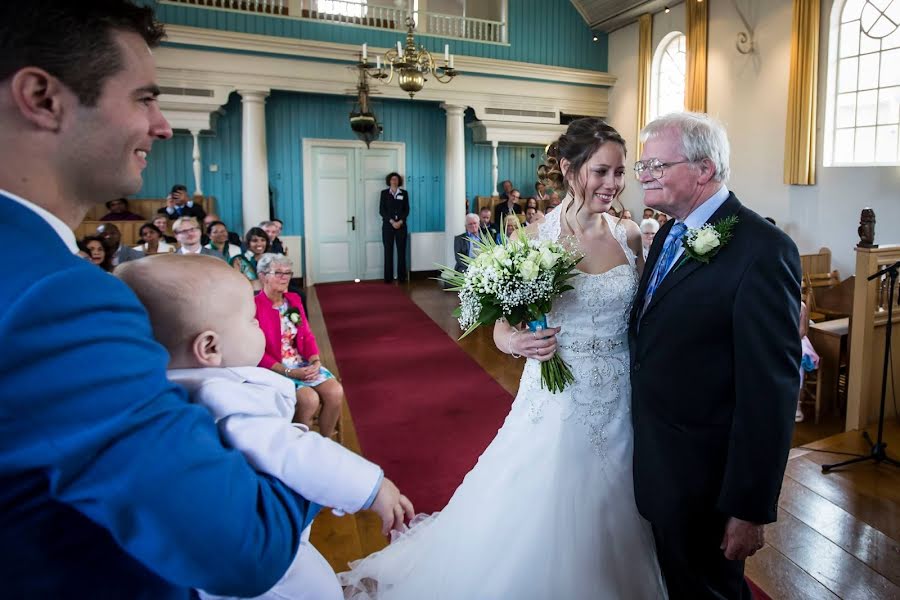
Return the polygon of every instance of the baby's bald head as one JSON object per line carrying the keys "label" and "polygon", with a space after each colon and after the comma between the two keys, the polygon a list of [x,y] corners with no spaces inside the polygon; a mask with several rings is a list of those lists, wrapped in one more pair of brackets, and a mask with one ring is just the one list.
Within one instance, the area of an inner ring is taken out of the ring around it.
{"label": "baby's bald head", "polygon": [[115,274],[133,290],[148,311],[155,338],[169,351],[173,364],[181,364],[196,336],[207,330],[218,331],[227,326],[228,319],[234,317],[243,302],[252,301],[252,287],[247,279],[220,259],[201,255],[162,254],[124,263],[115,270]]}

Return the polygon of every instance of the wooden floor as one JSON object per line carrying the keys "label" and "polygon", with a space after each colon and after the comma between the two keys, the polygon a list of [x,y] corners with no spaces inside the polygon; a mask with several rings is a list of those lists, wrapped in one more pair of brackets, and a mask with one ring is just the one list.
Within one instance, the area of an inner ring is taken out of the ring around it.
{"label": "wooden floor", "polygon": [[[900,599],[900,470],[887,465],[859,464],[825,475],[820,466],[849,458],[832,452],[866,453],[867,448],[859,432],[840,433],[840,418],[832,417],[818,424],[802,423],[797,426],[779,505],[779,521],[766,528],[766,547],[747,562],[747,574],[774,599]],[[316,519],[311,540],[337,571],[345,570],[347,563],[383,547],[387,541],[381,536],[379,519],[368,513],[338,518],[327,512]],[[494,347],[490,330],[478,330],[458,344],[511,394],[515,395],[524,363],[500,352]],[[440,290],[435,281],[413,281],[406,287],[413,301],[455,340],[460,332],[451,312],[456,303],[453,295]],[[309,295],[310,320],[325,364],[339,376],[314,290]],[[894,458],[900,459],[900,424],[893,418],[886,427],[885,437]],[[342,420],[345,445],[354,451],[361,452],[349,412],[346,408]]]}

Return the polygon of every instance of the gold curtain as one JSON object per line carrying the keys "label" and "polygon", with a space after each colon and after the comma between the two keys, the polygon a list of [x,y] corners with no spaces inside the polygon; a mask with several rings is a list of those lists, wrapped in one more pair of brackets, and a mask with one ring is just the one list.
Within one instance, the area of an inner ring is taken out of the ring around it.
{"label": "gold curtain", "polygon": [[647,123],[649,116],[651,67],[652,67],[652,15],[648,13],[639,17],[638,75],[637,96],[637,131],[635,156],[639,157],[642,150],[642,145],[640,141],[640,132]]}
{"label": "gold curtain", "polygon": [[784,183],[796,185],[815,185],[816,149],[816,104],[819,46],[820,0],[794,0],[791,42],[791,55],[784,163]]}
{"label": "gold curtain", "polygon": [[685,4],[686,10],[686,74],[685,107],[686,111],[706,112],[707,92],[707,49],[708,27],[708,1],[696,0],[687,0]]}

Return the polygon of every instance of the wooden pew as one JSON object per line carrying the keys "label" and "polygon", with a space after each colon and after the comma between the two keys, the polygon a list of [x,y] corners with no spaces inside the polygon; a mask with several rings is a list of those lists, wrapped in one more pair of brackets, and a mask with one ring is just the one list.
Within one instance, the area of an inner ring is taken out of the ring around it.
{"label": "wooden pew", "polygon": [[[165,199],[128,199],[128,205],[130,211],[145,217],[146,221],[150,221],[157,213],[159,209],[165,206]],[[104,202],[93,206],[88,212],[85,218],[86,221],[98,221],[109,212]],[[195,198],[194,203],[199,202],[207,214],[216,212],[215,207],[215,197],[204,197],[202,198]]]}
{"label": "wooden pew", "polygon": [[140,238],[139,233],[140,227],[145,223],[142,221],[109,221],[85,220],[73,230],[75,234],[77,241],[88,235],[97,235],[97,226],[105,224],[113,224],[117,226],[121,233],[121,243],[128,246],[135,246]]}

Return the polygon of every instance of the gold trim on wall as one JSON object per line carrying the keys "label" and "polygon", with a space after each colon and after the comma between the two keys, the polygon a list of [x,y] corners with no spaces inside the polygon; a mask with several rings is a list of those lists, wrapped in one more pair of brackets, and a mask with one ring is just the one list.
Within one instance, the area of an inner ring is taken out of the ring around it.
{"label": "gold trim on wall", "polygon": [[794,185],[815,185],[816,165],[816,119],[820,13],[820,0],[794,0],[791,42],[791,55],[786,127],[784,163],[784,183]]}
{"label": "gold trim on wall", "polygon": [[685,106],[686,111],[706,112],[707,94],[708,3],[701,0],[687,0],[685,4],[686,12],[686,73]]}
{"label": "gold trim on wall", "polygon": [[642,150],[642,145],[640,141],[640,132],[647,123],[649,116],[649,111],[651,87],[650,83],[652,64],[652,14],[646,13],[639,17],[638,73],[637,92],[637,124],[636,149],[635,156],[639,157]]}

